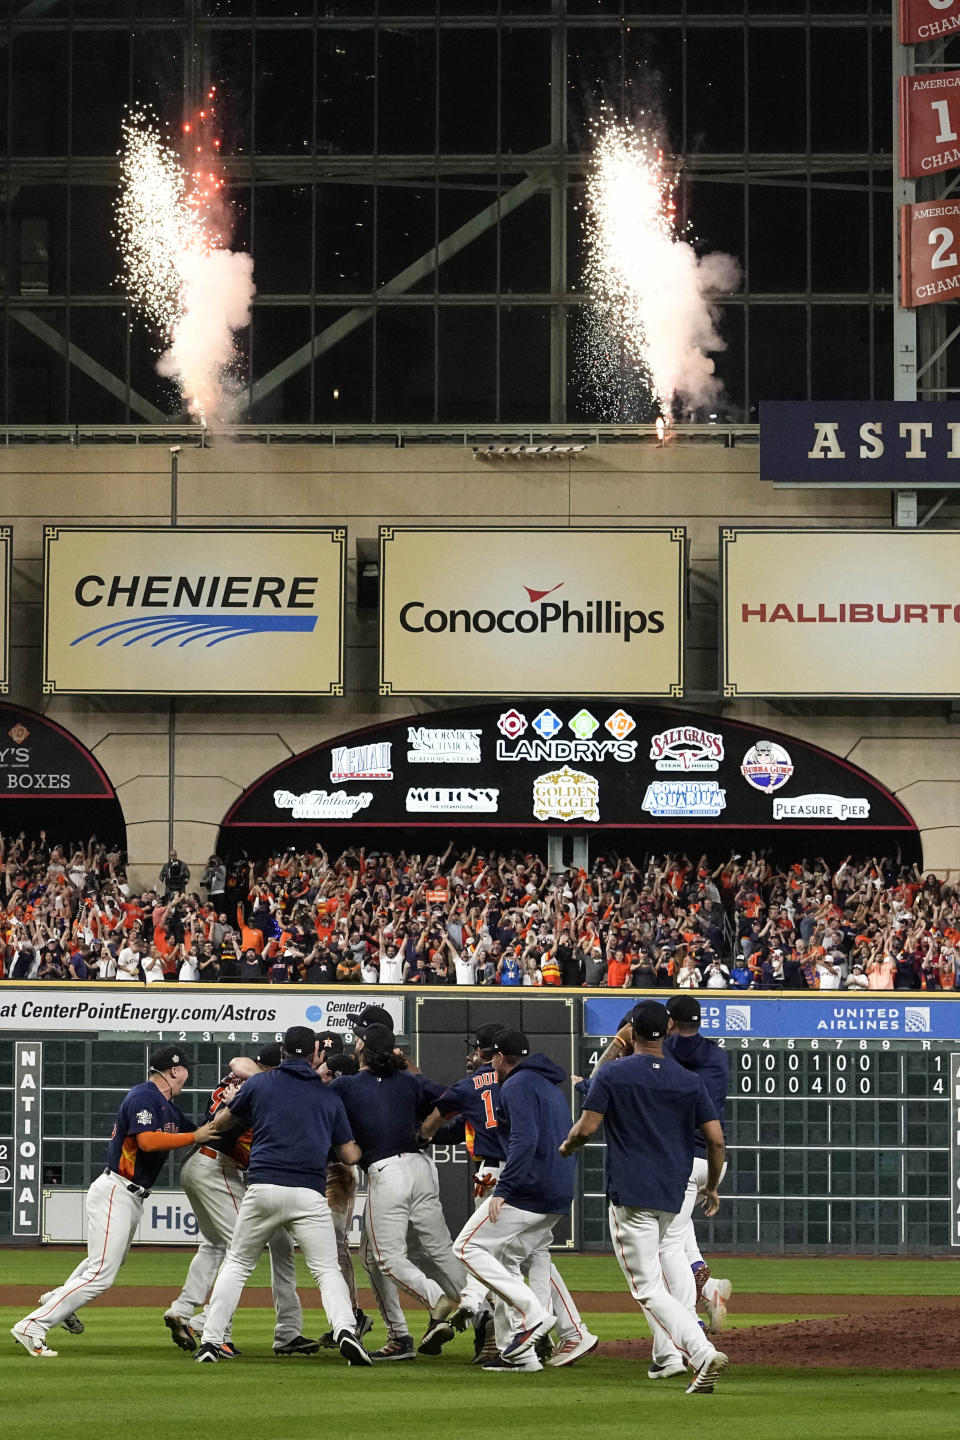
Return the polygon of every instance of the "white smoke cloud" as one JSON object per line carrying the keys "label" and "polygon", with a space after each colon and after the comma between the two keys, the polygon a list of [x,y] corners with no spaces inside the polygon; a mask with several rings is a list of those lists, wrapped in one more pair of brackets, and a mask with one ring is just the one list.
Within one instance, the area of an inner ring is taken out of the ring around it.
{"label": "white smoke cloud", "polygon": [[650,365],[660,393],[676,398],[689,410],[713,404],[723,387],[711,355],[727,349],[718,329],[720,315],[715,302],[720,295],[738,290],[743,273],[735,257],[717,251],[698,257],[691,244],[680,240],[664,244],[657,285],[646,293],[642,312]]}
{"label": "white smoke cloud", "polygon": [[179,258],[182,283],[182,313],[173,328],[172,344],[158,362],[159,373],[176,381],[192,416],[209,425],[230,420],[236,413],[241,397],[230,370],[236,358],[235,333],[249,324],[255,287],[253,279],[253,259],[248,253],[213,248],[203,253],[194,251]]}

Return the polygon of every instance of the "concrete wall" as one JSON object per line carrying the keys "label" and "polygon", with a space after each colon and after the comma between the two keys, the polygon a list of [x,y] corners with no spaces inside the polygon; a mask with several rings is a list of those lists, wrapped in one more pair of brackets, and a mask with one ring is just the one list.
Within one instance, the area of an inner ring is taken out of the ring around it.
{"label": "concrete wall", "polygon": [[376,612],[355,610],[356,540],[375,540],[380,523],[621,525],[679,523],[689,528],[692,569],[685,706],[779,728],[853,760],[897,793],[921,827],[927,868],[960,871],[960,732],[950,720],[950,704],[720,701],[717,686],[718,529],[725,524],[799,524],[859,527],[889,523],[889,493],[776,491],[758,479],[756,447],[726,449],[717,444],[603,445],[570,457],[476,462],[467,446],[300,446],[219,443],[208,449],[183,449],[179,457],[178,518],[188,524],[336,523],[348,526],[351,558],[348,580],[345,693],[342,697],[280,702],[240,693],[234,701],[44,697],[41,692],[42,533],[45,523],[168,523],[171,515],[170,457],[165,446],[26,446],[0,450],[1,518],[15,527],[10,698],[51,715],[90,747],[115,784],[126,816],[131,875],[138,881],[153,880],[172,843],[192,867],[202,865],[215,842],[221,818],[234,798],[271,765],[317,742],[381,718],[441,707],[440,702],[378,696]]}

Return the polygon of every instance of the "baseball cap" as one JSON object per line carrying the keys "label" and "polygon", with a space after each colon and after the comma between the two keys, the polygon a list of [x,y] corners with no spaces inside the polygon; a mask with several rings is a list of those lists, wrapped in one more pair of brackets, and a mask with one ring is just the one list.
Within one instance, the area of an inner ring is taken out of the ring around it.
{"label": "baseball cap", "polygon": [[355,1033],[362,1033],[366,1027],[373,1025],[381,1026],[393,1032],[393,1021],[389,1013],[384,1007],[373,1005],[367,1005],[361,1011],[349,1014],[345,1017],[347,1022]]}
{"label": "baseball cap", "polygon": [[466,1038],[468,1046],[482,1050],[494,1050],[497,1039],[504,1029],[499,1023],[491,1022],[477,1027],[474,1036]]}
{"label": "baseball cap", "polygon": [[659,1002],[651,1000],[646,1000],[639,1003],[634,1009],[632,1016],[633,1031],[639,1038],[650,1040],[662,1038],[666,1035],[670,1016],[667,1007]]}
{"label": "baseball cap", "polygon": [[392,1027],[376,1023],[365,1025],[361,1036],[365,1047],[378,1052],[385,1053],[392,1052],[396,1045],[396,1039]]}
{"label": "baseball cap", "polygon": [[359,1072],[359,1063],[354,1055],[343,1053],[336,1053],[327,1056],[324,1062],[327,1070],[334,1075],[353,1075]]}
{"label": "baseball cap", "polygon": [[166,1071],[175,1066],[181,1066],[187,1063],[185,1054],[181,1048],[172,1045],[168,1045],[157,1048],[150,1057],[149,1066],[150,1071],[161,1073]]}
{"label": "baseball cap", "polygon": [[678,994],[670,998],[666,1003],[666,1009],[670,1017],[677,1023],[699,1023],[701,1019],[701,1007],[699,1002],[694,996],[686,994]]}
{"label": "baseball cap", "polygon": [[303,1026],[292,1026],[286,1030],[282,1043],[283,1050],[287,1055],[306,1056],[312,1056],[316,1043],[316,1034],[311,1028]]}
{"label": "baseball cap", "polygon": [[338,1054],[344,1052],[344,1043],[342,1035],[331,1030],[326,1030],[321,1032],[317,1032],[317,1038],[321,1049]]}
{"label": "baseball cap", "polygon": [[530,1054],[528,1036],[518,1030],[499,1029],[493,1046],[493,1050],[511,1057],[516,1056],[521,1057]]}
{"label": "baseball cap", "polygon": [[282,1045],[278,1042],[273,1042],[262,1047],[258,1054],[254,1057],[257,1063],[269,1068],[273,1068],[279,1065],[282,1059]]}

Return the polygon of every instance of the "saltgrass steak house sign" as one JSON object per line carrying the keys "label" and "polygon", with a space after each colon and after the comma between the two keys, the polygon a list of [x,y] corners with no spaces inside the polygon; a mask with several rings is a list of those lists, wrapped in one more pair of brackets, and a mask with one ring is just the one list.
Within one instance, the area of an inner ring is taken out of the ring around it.
{"label": "saltgrass steak house sign", "polygon": [[686,536],[683,527],[617,528],[502,528],[382,527],[380,535],[380,689],[382,694],[502,695],[564,695],[676,696],[682,694],[682,674]]}
{"label": "saltgrass steak house sign", "polygon": [[328,527],[267,528],[121,527],[86,529],[49,526],[45,536],[44,693],[235,694],[253,689],[262,694],[342,694],[343,681],[343,604],[347,531]]}

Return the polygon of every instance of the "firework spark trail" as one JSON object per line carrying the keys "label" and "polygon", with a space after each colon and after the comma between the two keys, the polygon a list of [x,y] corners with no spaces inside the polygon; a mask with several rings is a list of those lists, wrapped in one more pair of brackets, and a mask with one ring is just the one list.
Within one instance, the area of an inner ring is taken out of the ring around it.
{"label": "firework spark trail", "polygon": [[[222,182],[193,125],[183,126],[194,152],[194,168],[188,176],[176,152],[164,141],[158,126],[143,112],[134,112],[124,121],[120,192],[116,207],[116,233],[123,264],[120,281],[131,301],[156,330],[161,350],[158,372],[175,380],[191,414],[204,425],[229,419],[236,409],[237,389],[231,373],[236,362],[235,333],[249,323],[254,286],[252,257],[226,248],[224,237],[229,232],[228,215],[221,198]],[[199,117],[205,122],[211,112],[204,110]]]}
{"label": "firework spark trail", "polygon": [[642,406],[643,392],[669,420],[675,397],[693,409],[715,400],[722,387],[707,352],[723,350],[713,298],[739,285],[739,267],[732,257],[716,253],[698,257],[691,245],[676,236],[675,179],[666,169],[663,154],[652,134],[603,114],[595,128],[597,140],[586,188],[587,263],[584,281],[591,303],[581,337],[580,349],[585,391],[592,391],[600,412],[634,410]]}

